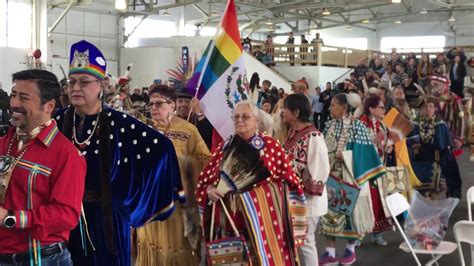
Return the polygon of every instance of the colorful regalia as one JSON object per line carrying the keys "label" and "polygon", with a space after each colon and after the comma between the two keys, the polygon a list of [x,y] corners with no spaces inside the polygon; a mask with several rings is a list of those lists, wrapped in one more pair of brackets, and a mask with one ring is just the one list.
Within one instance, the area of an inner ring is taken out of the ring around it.
{"label": "colorful regalia", "polygon": [[[303,245],[300,250],[303,258],[306,264],[315,264],[318,260],[318,256],[316,248],[316,243],[315,234],[317,230],[318,222],[319,217],[325,215],[328,209],[327,190],[325,185],[328,178],[330,167],[329,163],[328,152],[323,135],[311,124],[299,130],[291,129],[287,139],[284,144],[284,148],[293,166],[294,171],[302,183],[308,183],[317,185],[317,187],[322,186],[322,191],[310,191],[305,187],[305,196],[307,200],[308,220],[308,232]],[[311,192],[315,193],[312,196]],[[320,192],[322,194],[316,195]]]}
{"label": "colorful regalia", "polygon": [[[367,183],[367,181],[376,179],[385,173],[384,167],[365,126],[361,122],[350,117],[336,120],[334,119],[327,123],[324,132],[326,142],[328,149],[331,166],[331,175],[357,186],[361,189],[353,212],[350,216],[330,210],[326,215],[322,217],[322,224],[331,225],[335,224],[335,227],[321,226],[320,229],[321,233],[328,236],[349,239],[349,240],[362,239],[365,233],[372,232],[374,222],[370,193]],[[336,158],[336,152],[351,151],[352,155],[351,163],[348,167],[353,167],[347,170],[352,172],[353,178],[347,178],[348,174],[344,173],[343,161]]]}
{"label": "colorful regalia", "polygon": [[416,174],[422,183],[417,189],[426,196],[432,196],[436,197],[441,190],[441,177],[444,177],[447,187],[447,196],[461,197],[461,188],[462,182],[458,165],[453,152],[453,145],[451,135],[447,124],[441,118],[436,117],[431,119],[420,118],[416,121],[414,130],[410,139],[411,145],[418,144],[422,146],[411,149],[412,166]]}
{"label": "colorful regalia", "polygon": [[[295,265],[297,258],[296,246],[301,245],[306,233],[306,200],[299,181],[292,168],[284,151],[275,139],[261,135],[256,135],[249,142],[259,151],[260,159],[271,174],[268,178],[264,179],[251,189],[237,194],[228,194],[224,197],[224,201],[230,211],[237,228],[241,231],[249,243],[251,257],[255,265]],[[221,165],[228,145],[220,144],[199,177],[197,186],[196,195],[199,206],[199,211],[203,218],[203,232],[207,242],[209,237],[211,208],[207,193],[209,186],[217,186],[221,177]],[[225,216],[220,208],[216,207],[216,233],[222,237],[229,234],[231,228],[226,225],[225,219],[218,219]]]}
{"label": "colorful regalia", "polygon": [[76,229],[71,232],[69,247],[73,261],[77,265],[131,265],[131,255],[130,227],[139,227],[150,221],[163,220],[170,216],[175,208],[174,202],[179,199],[184,199],[184,192],[181,186],[178,164],[175,151],[170,140],[158,132],[137,120],[125,114],[103,106],[102,111],[94,115],[78,116],[72,107],[58,111],[56,118],[60,130],[70,139],[74,139],[73,135],[77,136],[76,146],[81,151],[87,162],[87,170],[82,219]]}
{"label": "colorful regalia", "polygon": [[201,137],[196,127],[184,120],[176,116],[173,116],[168,127],[161,126],[153,120],[147,120],[147,124],[151,125],[162,133],[172,141],[177,154],[180,168],[182,183],[187,195],[192,195],[187,197],[185,205],[178,204],[176,210],[166,221],[158,222],[154,222],[137,229],[138,250],[137,265],[198,265],[198,259],[200,239],[199,227],[200,223],[196,200],[193,195],[196,188],[197,177],[209,159],[211,155],[205,143]]}
{"label": "colorful regalia", "polygon": [[[388,215],[384,210],[384,205],[382,201],[384,195],[380,193],[382,190],[378,188],[381,184],[381,182],[373,182],[369,184],[370,189],[371,197],[375,222],[373,233],[377,233],[393,229],[391,220]],[[389,155],[386,155],[385,152],[386,145],[388,141],[388,131],[384,124],[378,120],[369,118],[367,115],[363,115],[358,119],[367,127],[370,137],[373,138],[379,134],[383,134],[383,139],[379,146],[377,147],[377,151],[379,155],[385,163],[387,165],[389,165],[388,160],[394,158],[393,153]],[[390,166],[394,164],[394,162],[390,162]]]}

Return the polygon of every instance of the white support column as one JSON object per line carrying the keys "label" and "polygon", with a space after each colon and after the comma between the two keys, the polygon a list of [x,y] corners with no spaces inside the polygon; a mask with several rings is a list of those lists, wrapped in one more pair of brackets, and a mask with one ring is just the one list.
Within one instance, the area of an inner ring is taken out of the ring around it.
{"label": "white support column", "polygon": [[41,58],[44,64],[47,64],[48,60],[48,37],[47,14],[47,1],[32,1],[32,49],[39,49],[43,52]]}
{"label": "white support column", "polygon": [[178,25],[177,26],[177,30],[178,36],[185,36],[185,6],[181,6],[177,8],[179,11],[179,17],[177,21]]}

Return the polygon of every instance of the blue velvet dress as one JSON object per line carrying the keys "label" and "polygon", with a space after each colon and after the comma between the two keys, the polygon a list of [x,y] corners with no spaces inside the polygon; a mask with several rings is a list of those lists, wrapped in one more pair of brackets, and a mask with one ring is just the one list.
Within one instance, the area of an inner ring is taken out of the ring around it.
{"label": "blue velvet dress", "polygon": [[[80,117],[75,114],[75,125],[78,141],[83,142],[92,134],[90,141],[82,145],[76,145],[84,156],[87,162],[86,188],[83,203],[83,215],[77,227],[72,231],[68,245],[75,265],[131,265],[131,227],[139,227],[152,220],[163,220],[170,216],[174,209],[175,201],[184,199],[177,159],[174,148],[170,140],[153,129],[132,117],[104,106],[102,111],[106,116],[102,115],[103,121],[99,121],[99,125],[107,122],[109,133],[107,138],[110,155],[109,159],[110,179],[111,211],[106,214],[102,205],[101,188],[103,179],[101,183],[100,161],[103,156],[98,154],[101,149],[100,141],[104,139],[99,132],[107,127],[100,126],[95,129],[98,115],[93,115]],[[59,130],[63,130],[65,121],[74,117],[67,112],[75,112],[71,107],[56,112]]]}

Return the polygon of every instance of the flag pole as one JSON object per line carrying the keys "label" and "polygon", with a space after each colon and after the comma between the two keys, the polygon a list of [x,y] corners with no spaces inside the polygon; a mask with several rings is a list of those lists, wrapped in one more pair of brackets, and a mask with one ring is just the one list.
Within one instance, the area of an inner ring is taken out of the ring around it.
{"label": "flag pole", "polygon": [[[215,46],[215,44],[214,40],[212,40],[207,55],[206,59],[202,68],[203,70],[200,74],[198,82],[196,86],[196,91],[194,97],[195,98],[197,97],[199,92],[200,86],[202,82],[203,77],[205,73],[213,50]],[[189,113],[188,116],[187,121],[189,122],[190,117],[193,110],[193,108],[191,108]]]}
{"label": "flag pole", "polygon": [[[219,33],[219,30],[217,30],[211,42],[207,55],[207,57],[203,66],[203,72],[200,74],[198,82],[196,87],[196,91],[194,97],[196,98],[198,95],[200,87],[202,80],[207,68],[213,50],[215,46],[215,40]],[[223,17],[227,14],[229,6],[231,3],[235,5],[233,0],[227,1],[226,8],[225,8],[223,16],[222,15],[220,24],[222,23]],[[190,117],[193,110],[193,108],[191,108],[189,113],[188,116],[187,121],[189,122]]]}

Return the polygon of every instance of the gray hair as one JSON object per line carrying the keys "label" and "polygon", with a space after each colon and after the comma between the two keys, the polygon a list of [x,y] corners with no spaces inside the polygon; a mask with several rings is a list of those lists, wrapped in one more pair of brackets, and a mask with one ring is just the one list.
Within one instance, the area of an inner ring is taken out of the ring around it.
{"label": "gray hair", "polygon": [[249,101],[244,100],[239,102],[234,106],[234,110],[233,113],[235,113],[236,108],[242,105],[246,105],[250,108],[253,115],[260,121],[259,110],[257,106],[253,103]]}

